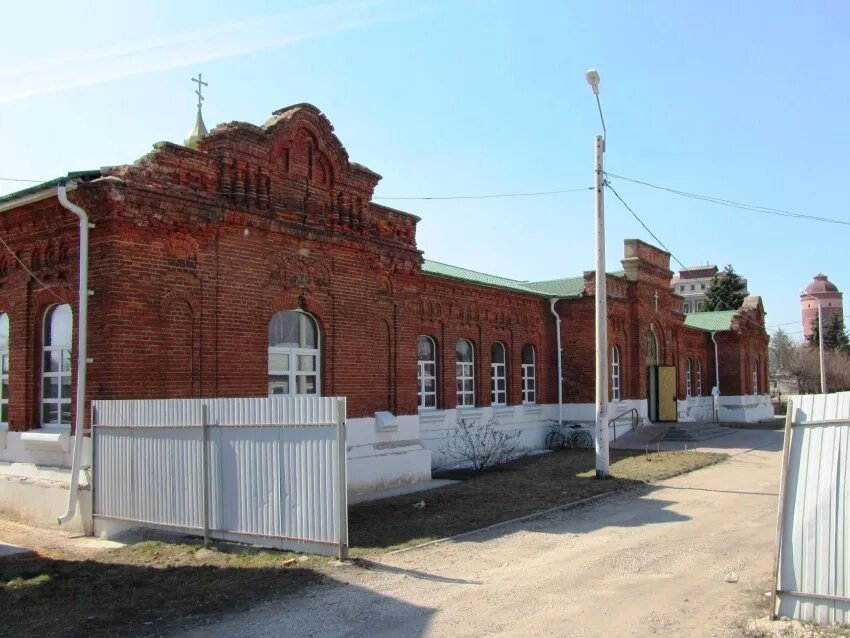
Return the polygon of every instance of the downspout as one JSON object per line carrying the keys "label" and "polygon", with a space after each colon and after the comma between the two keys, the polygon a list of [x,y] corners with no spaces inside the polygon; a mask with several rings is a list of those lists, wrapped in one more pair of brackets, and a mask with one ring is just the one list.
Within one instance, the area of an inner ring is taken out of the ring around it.
{"label": "downspout", "polygon": [[556,337],[557,359],[558,396],[558,423],[563,424],[563,387],[562,364],[561,329],[561,322],[559,314],[555,311],[555,305],[559,298],[550,298],[550,310],[556,321]]}
{"label": "downspout", "polygon": [[79,285],[78,318],[77,369],[75,434],[73,449],[68,508],[64,514],[58,517],[59,524],[68,523],[74,516],[76,511],[80,469],[82,464],[85,415],[87,344],[88,285],[89,217],[85,210],[70,201],[67,197],[67,191],[76,188],[75,184],[57,186],[57,195],[59,202],[64,208],[78,216],[80,224],[79,239]]}
{"label": "downspout", "polygon": [[719,399],[720,395],[719,374],[719,366],[718,345],[716,339],[716,331],[711,331],[711,338],[714,344],[715,364],[715,377],[716,381],[715,383],[716,393],[713,393],[713,397],[715,405],[714,412],[715,410],[715,422],[719,422]]}

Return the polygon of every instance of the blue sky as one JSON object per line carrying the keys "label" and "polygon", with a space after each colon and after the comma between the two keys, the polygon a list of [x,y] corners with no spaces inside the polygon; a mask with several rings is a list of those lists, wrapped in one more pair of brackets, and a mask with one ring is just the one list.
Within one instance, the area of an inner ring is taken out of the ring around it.
{"label": "blue sky", "polygon": [[[70,12],[66,3],[17,3],[4,9],[5,31],[0,50],[0,178],[49,179],[76,170],[133,162],[159,140],[181,141],[193,123],[195,98],[189,77],[201,71],[209,82],[204,118],[209,126],[237,119],[261,124],[276,108],[307,100],[327,113],[351,158],[384,175],[375,196],[444,196],[557,190],[590,186],[593,179],[593,135],[600,131],[595,102],[582,74],[588,67],[598,68],[609,139],[605,167],[611,172],[686,191],[850,221],[843,187],[849,171],[850,7],[840,1],[711,3],[678,2],[415,1],[243,2],[80,2]],[[749,280],[750,292],[763,295],[769,326],[791,322],[788,332],[800,331],[798,291],[820,270],[850,293],[847,251],[850,227],[759,214],[715,206],[612,179],[613,186],[685,265],[730,263]],[[594,266],[593,197],[591,191],[538,197],[441,201],[379,201],[422,216],[417,240],[428,258],[518,279],[544,279],[578,274]],[[608,268],[619,268],[623,240],[632,236],[655,242],[609,193],[606,204]],[[20,189],[28,184],[0,181],[0,194]]]}

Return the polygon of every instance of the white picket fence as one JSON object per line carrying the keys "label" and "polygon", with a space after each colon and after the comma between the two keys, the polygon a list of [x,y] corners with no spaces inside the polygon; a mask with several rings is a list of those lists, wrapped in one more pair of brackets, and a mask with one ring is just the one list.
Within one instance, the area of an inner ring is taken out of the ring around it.
{"label": "white picket fence", "polygon": [[346,477],[345,398],[297,397],[102,401],[93,401],[94,493],[94,520],[114,521],[198,534],[210,538],[243,542],[284,549],[347,556],[348,543]]}
{"label": "white picket fence", "polygon": [[789,397],[786,426],[774,569],[775,595],[772,613],[777,616],[828,624],[850,624],[850,467],[850,392],[825,395],[803,395]]}

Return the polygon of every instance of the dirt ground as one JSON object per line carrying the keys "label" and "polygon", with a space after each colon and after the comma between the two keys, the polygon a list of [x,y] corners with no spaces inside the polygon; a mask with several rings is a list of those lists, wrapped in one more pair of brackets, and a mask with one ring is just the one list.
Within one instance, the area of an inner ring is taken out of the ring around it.
{"label": "dirt ground", "polygon": [[356,565],[340,566],[332,570],[332,580],[301,595],[210,623],[187,634],[193,636],[452,636],[528,635],[585,638],[602,636],[739,637],[748,635],[747,620],[765,616],[772,558],[782,432],[744,431],[711,442],[714,447],[734,455],[726,462],[581,508],[422,548],[376,557]]}
{"label": "dirt ground", "polygon": [[67,555],[72,555],[82,558],[90,557],[107,550],[123,547],[124,543],[115,542],[54,528],[41,528],[26,525],[0,518],[0,540],[8,544],[32,549],[46,555],[58,554]]}

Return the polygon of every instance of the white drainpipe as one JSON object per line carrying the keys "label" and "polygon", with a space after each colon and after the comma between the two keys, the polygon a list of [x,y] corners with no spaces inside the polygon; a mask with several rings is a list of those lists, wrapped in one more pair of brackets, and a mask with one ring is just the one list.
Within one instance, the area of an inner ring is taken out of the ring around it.
{"label": "white drainpipe", "polygon": [[58,518],[59,524],[68,523],[74,516],[76,511],[80,469],[82,464],[85,416],[87,348],[88,282],[89,220],[86,211],[70,201],[67,197],[67,190],[76,188],[73,184],[69,186],[64,185],[57,188],[57,196],[60,203],[64,208],[78,216],[80,224],[79,239],[79,281],[77,367],[76,402],[75,436],[73,450],[68,510]]}
{"label": "white drainpipe", "polygon": [[558,397],[558,420],[559,424],[563,423],[563,387],[562,364],[561,329],[561,322],[559,314],[555,311],[555,305],[559,298],[550,298],[550,309],[556,321],[556,336],[557,358]]}
{"label": "white drainpipe", "polygon": [[719,374],[719,366],[718,345],[715,337],[716,335],[716,331],[711,331],[711,338],[714,344],[715,362],[715,377],[716,381],[715,386],[716,390],[716,394],[713,393],[713,400],[715,407],[715,421],[719,423],[719,399],[720,395]]}

